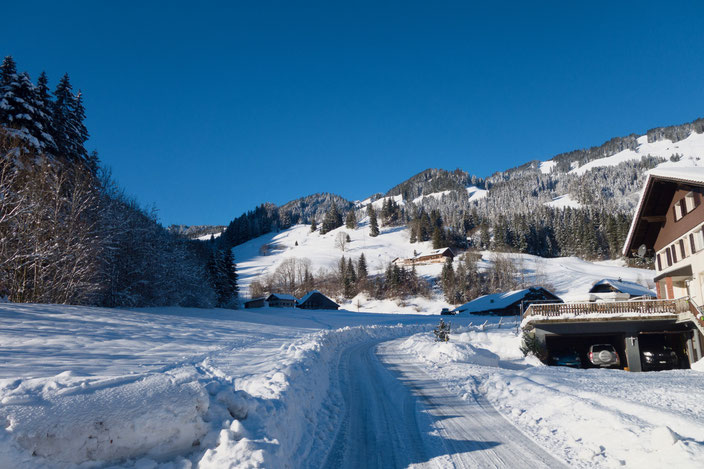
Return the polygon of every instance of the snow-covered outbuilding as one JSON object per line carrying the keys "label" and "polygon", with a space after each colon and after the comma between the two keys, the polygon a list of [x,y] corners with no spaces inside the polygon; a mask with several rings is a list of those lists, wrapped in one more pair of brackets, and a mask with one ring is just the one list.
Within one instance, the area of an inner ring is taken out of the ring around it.
{"label": "snow-covered outbuilding", "polygon": [[526,308],[531,304],[536,303],[553,302],[562,303],[563,300],[545,288],[536,286],[524,289],[507,292],[485,295],[475,299],[454,309],[458,313],[462,313],[480,315],[517,315],[521,314],[521,307]]}
{"label": "snow-covered outbuilding", "polygon": [[295,307],[297,300],[293,295],[287,294],[276,293],[272,293],[265,299],[270,307]]}
{"label": "snow-covered outbuilding", "polygon": [[589,301],[620,301],[627,300],[638,297],[646,299],[656,297],[655,292],[635,282],[627,281],[620,279],[610,279],[606,278],[595,283],[589,292]]}
{"label": "snow-covered outbuilding", "polygon": [[318,291],[314,290],[307,294],[298,301],[297,307],[304,309],[314,309],[337,310],[339,305]]}

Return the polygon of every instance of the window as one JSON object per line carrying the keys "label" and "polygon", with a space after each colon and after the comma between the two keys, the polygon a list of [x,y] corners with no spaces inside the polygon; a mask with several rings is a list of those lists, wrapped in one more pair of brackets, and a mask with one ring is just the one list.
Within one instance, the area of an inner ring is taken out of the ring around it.
{"label": "window", "polygon": [[693,192],[689,192],[685,197],[685,205],[686,213],[690,213],[696,207],[694,194]]}
{"label": "window", "polygon": [[682,260],[683,259],[687,257],[686,255],[685,248],[684,240],[682,239],[679,240],[679,244],[681,256]]}
{"label": "window", "polygon": [[696,251],[697,252],[703,249],[704,247],[704,232],[700,229],[694,233],[694,239]]}
{"label": "window", "polygon": [[674,215],[675,221],[676,221],[680,220],[683,216],[682,204],[680,199],[680,201],[676,202],[674,206]]}

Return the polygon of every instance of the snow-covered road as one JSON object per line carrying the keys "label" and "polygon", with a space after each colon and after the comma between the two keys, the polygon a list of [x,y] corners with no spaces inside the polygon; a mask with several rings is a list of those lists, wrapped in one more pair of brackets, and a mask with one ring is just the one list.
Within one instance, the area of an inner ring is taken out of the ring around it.
{"label": "snow-covered road", "polygon": [[397,341],[382,342],[368,341],[350,347],[342,353],[339,365],[339,381],[346,407],[344,419],[323,467],[337,468],[457,467],[563,467],[565,466],[528,438],[502,416],[480,395],[474,395],[471,399],[462,400],[428,375],[419,364],[409,361],[407,356],[397,349]]}

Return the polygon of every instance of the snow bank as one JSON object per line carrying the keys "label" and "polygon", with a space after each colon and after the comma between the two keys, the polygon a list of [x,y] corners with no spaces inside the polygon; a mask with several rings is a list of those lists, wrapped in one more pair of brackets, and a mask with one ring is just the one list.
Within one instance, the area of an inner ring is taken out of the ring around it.
{"label": "snow bank", "polygon": [[313,467],[325,458],[325,448],[329,448],[336,431],[338,416],[344,414],[340,406],[340,390],[335,387],[338,381],[332,378],[335,374],[340,353],[346,345],[363,341],[380,341],[414,333],[422,329],[427,331],[427,326],[399,326],[374,326],[348,327],[332,331],[324,331],[299,339],[284,349],[277,369],[263,375],[236,380],[229,399],[242,404],[238,413],[244,413],[246,418],[225,423],[226,427],[219,432],[216,446],[206,451],[198,463],[199,468],[244,467]]}
{"label": "snow bank", "polygon": [[548,367],[533,359],[523,357],[519,350],[520,338],[513,329],[490,324],[483,328],[465,328],[463,333],[451,335],[450,343],[435,343],[425,333],[394,341],[393,346],[413,359],[423,362],[428,373],[459,396],[470,400],[478,393],[482,394],[508,419],[538,443],[573,467],[608,467],[621,466],[645,468],[675,467],[682,468],[699,468],[704,464],[704,402],[694,390],[704,387],[704,375],[691,369],[644,373],[629,373],[618,370]]}

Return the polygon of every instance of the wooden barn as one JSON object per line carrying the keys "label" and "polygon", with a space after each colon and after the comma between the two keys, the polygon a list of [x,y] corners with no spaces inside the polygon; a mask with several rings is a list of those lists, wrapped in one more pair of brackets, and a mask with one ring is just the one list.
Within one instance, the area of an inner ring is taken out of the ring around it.
{"label": "wooden barn", "polygon": [[265,297],[261,297],[259,298],[255,298],[245,302],[243,306],[247,309],[254,308],[261,308],[265,306],[266,306],[266,299]]}
{"label": "wooden barn", "polygon": [[339,308],[339,305],[318,291],[314,290],[307,294],[302,298],[298,302],[297,307],[304,309],[313,309],[336,310]]}

